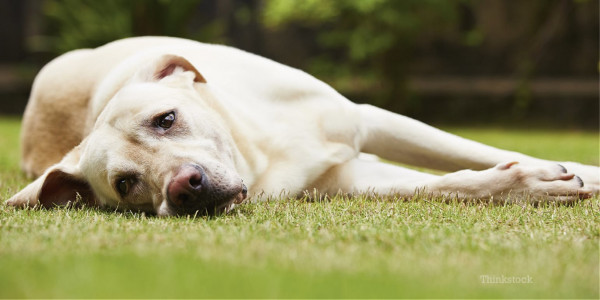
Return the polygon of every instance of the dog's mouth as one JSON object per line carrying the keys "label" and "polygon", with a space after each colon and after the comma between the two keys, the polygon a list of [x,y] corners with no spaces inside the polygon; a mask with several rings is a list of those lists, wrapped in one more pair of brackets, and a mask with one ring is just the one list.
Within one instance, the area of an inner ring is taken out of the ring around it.
{"label": "dog's mouth", "polygon": [[240,181],[238,184],[225,183],[219,176],[208,176],[202,167],[196,164],[186,164],[179,168],[175,173],[169,182],[166,188],[166,197],[158,212],[159,215],[215,215],[230,211],[235,205],[243,202],[247,197],[248,191],[244,183]]}
{"label": "dog's mouth", "polygon": [[[181,205],[174,205],[169,199],[165,199],[157,211],[157,216],[214,216],[230,212],[236,205],[243,203],[248,196],[245,188],[234,196],[229,198],[213,199],[203,202],[198,202],[193,204]],[[193,202],[195,199],[191,199]]]}
{"label": "dog's mouth", "polygon": [[242,189],[235,197],[230,200],[225,202],[222,204],[217,206],[215,210],[217,214],[223,213],[227,213],[232,210],[235,206],[235,205],[243,203],[243,202],[247,197],[247,189],[246,185],[242,183]]}

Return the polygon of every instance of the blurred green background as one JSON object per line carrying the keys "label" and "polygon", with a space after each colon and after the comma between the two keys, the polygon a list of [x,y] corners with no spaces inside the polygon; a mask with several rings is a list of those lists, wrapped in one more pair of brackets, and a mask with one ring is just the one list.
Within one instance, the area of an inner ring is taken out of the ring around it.
{"label": "blurred green background", "polygon": [[20,115],[24,109],[32,80],[39,69],[52,58],[71,49],[97,46],[119,38],[142,35],[165,35],[185,37],[205,42],[226,44],[265,56],[308,72],[328,83],[356,103],[371,103],[437,125],[489,124],[515,127],[532,126],[599,129],[598,78],[598,1],[552,0],[507,1],[499,0],[346,0],[342,1],[302,0],[1,0],[0,8],[0,115]]}

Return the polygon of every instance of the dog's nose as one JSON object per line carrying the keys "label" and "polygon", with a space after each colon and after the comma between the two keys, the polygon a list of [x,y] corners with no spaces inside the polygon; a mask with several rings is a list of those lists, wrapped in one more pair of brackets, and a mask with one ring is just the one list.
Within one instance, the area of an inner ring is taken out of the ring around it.
{"label": "dog's nose", "polygon": [[207,180],[206,175],[201,167],[194,165],[184,165],[176,173],[168,187],[167,191],[169,200],[177,206],[185,206],[188,201],[196,200],[207,186]]}

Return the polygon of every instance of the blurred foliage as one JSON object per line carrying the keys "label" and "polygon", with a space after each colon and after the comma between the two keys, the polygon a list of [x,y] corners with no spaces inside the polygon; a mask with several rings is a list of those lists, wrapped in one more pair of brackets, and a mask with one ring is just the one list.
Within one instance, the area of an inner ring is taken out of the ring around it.
{"label": "blurred foliage", "polygon": [[202,34],[213,36],[217,35],[222,31],[218,24],[208,24],[193,32],[188,31],[189,23],[200,0],[57,0],[49,0],[45,2],[44,13],[47,19],[50,34],[54,36],[48,47],[51,52],[60,53],[74,49],[96,47],[114,40],[131,36],[150,35],[187,36],[194,38],[202,38]]}
{"label": "blurred foliage", "polygon": [[56,30],[57,34],[52,46],[53,50],[59,53],[78,48],[86,48],[95,46],[104,42],[133,35],[132,26],[132,21],[130,13],[124,9],[129,3],[123,1],[115,0],[93,1],[95,0],[55,0],[46,2],[44,11],[50,23],[51,28]]}
{"label": "blurred foliage", "polygon": [[[378,89],[371,100],[383,105],[404,94],[403,82],[416,40],[423,35],[441,35],[450,28],[456,27],[460,5],[468,5],[467,1],[405,0],[401,1],[391,0],[354,0],[332,1],[306,0],[267,0],[263,13],[264,25],[275,30],[291,24],[302,24],[307,27],[320,28],[317,34],[317,43],[328,51],[312,59],[311,71],[317,75],[324,74],[329,77],[345,78],[352,74],[358,74],[370,85],[375,85],[383,88]],[[481,32],[477,31],[464,36],[468,44],[479,44],[483,38]]]}
{"label": "blurred foliage", "polygon": [[164,35],[184,37],[205,42],[223,43],[265,56],[305,70],[330,84],[339,91],[359,102],[367,102],[398,112],[415,115],[420,112],[431,113],[421,96],[408,89],[407,75],[427,76],[433,74],[451,76],[501,76],[517,78],[519,83],[510,94],[497,96],[512,101],[512,115],[523,118],[530,114],[534,96],[530,87],[530,80],[540,74],[551,76],[569,74],[582,77],[589,76],[590,57],[597,59],[597,29],[590,29],[597,21],[598,2],[587,0],[476,1],[472,0],[98,0],[44,0],[45,31],[37,43],[40,52],[59,54],[72,49],[96,47],[120,38],[143,35]]}
{"label": "blurred foliage", "polygon": [[555,1],[535,0],[519,2],[455,0],[348,0],[330,1],[308,0],[264,0],[262,20],[265,27],[275,31],[294,26],[312,29],[316,43],[322,51],[308,58],[309,72],[329,81],[337,89],[343,91],[353,90],[352,86],[369,87],[356,89],[365,91],[367,95],[357,95],[363,100],[402,113],[427,110],[422,107],[420,99],[407,88],[407,75],[416,73],[410,68],[427,66],[422,74],[439,73],[444,67],[457,68],[449,74],[479,76],[485,72],[516,78],[520,81],[512,93],[501,97],[510,97],[513,103],[512,116],[523,119],[531,108],[534,96],[530,89],[531,79],[543,72],[553,75],[579,64],[577,57],[588,57],[594,36],[584,29],[595,22],[589,20],[595,17],[585,10],[597,10],[597,2],[562,0]]}
{"label": "blurred foliage", "polygon": [[409,0],[400,1],[392,0],[356,0],[334,1],[306,0],[266,0],[264,14],[264,22],[266,26],[274,28],[283,26],[294,22],[321,27],[325,24],[327,29],[319,33],[319,43],[325,47],[332,48],[347,48],[346,57],[352,61],[361,62],[385,53],[401,44],[409,43],[424,32],[440,32],[456,23],[457,15],[457,8],[461,1]]}

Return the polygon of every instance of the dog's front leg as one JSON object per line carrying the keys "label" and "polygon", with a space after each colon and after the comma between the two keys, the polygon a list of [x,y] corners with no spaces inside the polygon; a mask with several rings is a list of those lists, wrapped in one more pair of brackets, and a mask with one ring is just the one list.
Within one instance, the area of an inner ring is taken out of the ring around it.
{"label": "dog's front leg", "polygon": [[572,202],[577,200],[592,197],[593,191],[584,185],[583,181],[573,173],[568,173],[566,169],[560,165],[528,165],[515,162],[500,163],[494,167],[481,171],[465,170],[452,173],[442,176],[440,178],[422,183],[425,190],[434,194],[455,196],[462,199],[491,199],[505,201],[513,201],[522,197],[526,199],[558,201],[563,202]]}
{"label": "dog's front leg", "polygon": [[583,187],[583,182],[578,177],[571,173],[567,173],[565,169],[559,165],[536,166],[520,164],[515,162],[503,163],[482,171],[463,170],[441,176],[423,173],[380,162],[355,159],[331,170],[323,186],[315,188],[330,194],[342,193],[374,193],[380,195],[394,195],[404,197],[411,197],[417,193],[463,199],[475,199],[507,201],[513,201],[519,199],[528,199],[570,202],[589,197],[593,194],[590,189]]}

